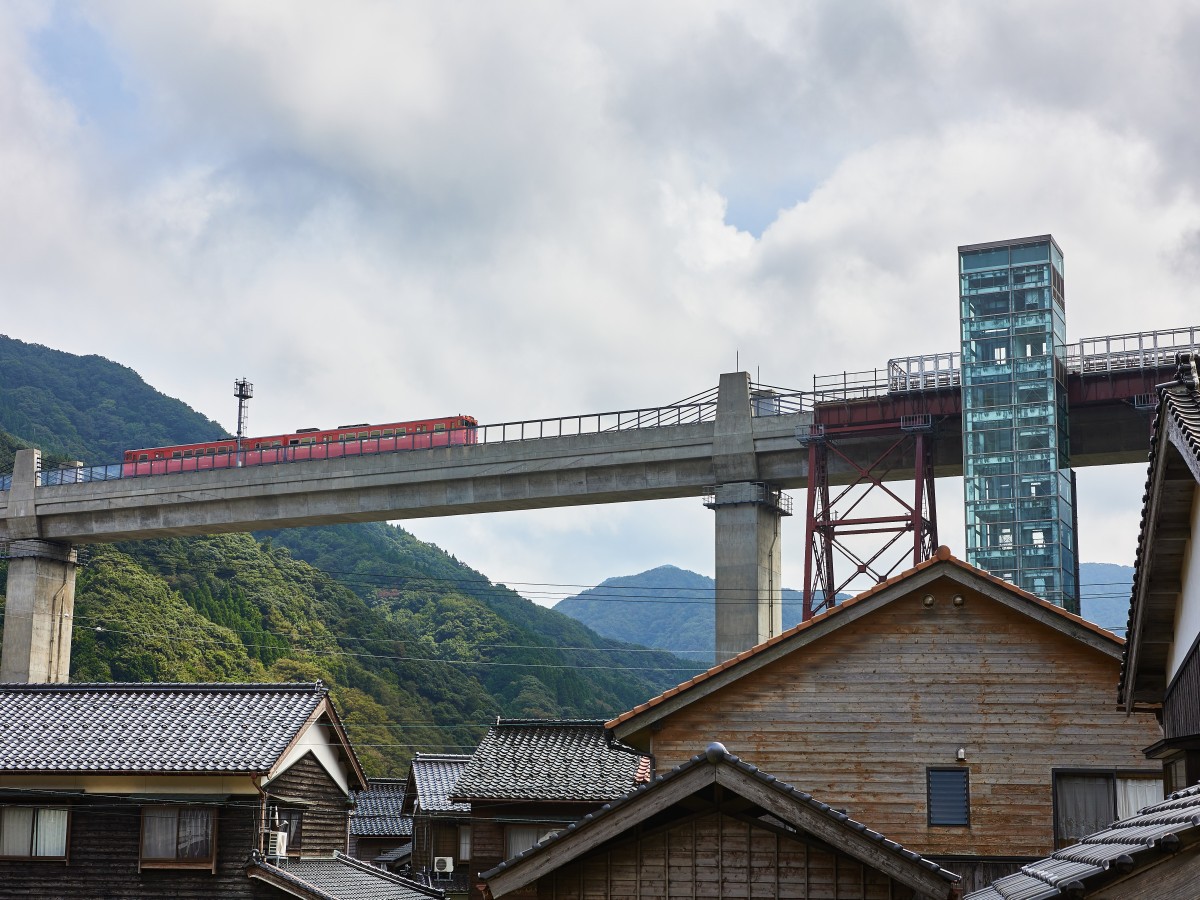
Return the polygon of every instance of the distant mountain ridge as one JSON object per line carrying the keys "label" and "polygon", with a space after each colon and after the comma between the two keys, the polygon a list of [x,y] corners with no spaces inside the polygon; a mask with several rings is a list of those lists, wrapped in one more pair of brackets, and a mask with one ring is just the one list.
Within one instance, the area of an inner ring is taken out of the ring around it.
{"label": "distant mountain ridge", "polygon": [[[562,600],[553,609],[575,618],[602,635],[619,640],[643,644],[668,651],[706,665],[712,658],[715,647],[715,580],[668,564],[633,575],[611,577],[597,586]],[[1126,625],[1133,574],[1132,567],[1103,563],[1083,563],[1080,567],[1082,617],[1123,636]],[[796,590],[783,589],[783,628],[790,628],[801,620],[802,594]]]}

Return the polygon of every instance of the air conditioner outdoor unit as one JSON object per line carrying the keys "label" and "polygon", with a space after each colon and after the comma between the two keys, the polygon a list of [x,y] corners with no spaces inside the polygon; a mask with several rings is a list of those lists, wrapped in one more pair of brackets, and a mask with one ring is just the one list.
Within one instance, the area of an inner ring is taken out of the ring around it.
{"label": "air conditioner outdoor unit", "polygon": [[454,867],[454,861],[453,857],[434,857],[434,868],[435,872],[443,874],[449,874],[453,873]]}
{"label": "air conditioner outdoor unit", "polygon": [[287,853],[288,835],[288,831],[269,831],[267,834],[267,840],[266,857],[280,859],[286,857]]}

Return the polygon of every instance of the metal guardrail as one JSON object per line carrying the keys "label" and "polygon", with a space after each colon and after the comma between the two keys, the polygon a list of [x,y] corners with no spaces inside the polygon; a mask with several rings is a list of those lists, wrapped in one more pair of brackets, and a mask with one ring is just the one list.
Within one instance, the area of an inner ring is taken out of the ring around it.
{"label": "metal guardrail", "polygon": [[[750,384],[753,415],[772,416],[812,411],[820,403],[874,398],[890,394],[958,388],[961,384],[961,353],[951,352],[890,359],[886,367],[813,378],[813,391],[805,392],[756,383]],[[718,390],[712,389],[667,406],[475,426],[472,444],[492,444],[700,423],[715,420]],[[1089,338],[1065,346],[1063,355],[1068,373],[1088,376],[1142,368],[1169,368],[1177,351],[1200,345],[1200,325],[1182,328]],[[445,443],[378,449],[379,438],[288,448],[268,456],[246,456],[239,465],[248,467],[385,452],[404,452],[438,448]],[[50,486],[87,483],[142,476],[124,474],[122,464],[45,470],[39,474],[39,486]],[[211,469],[210,457],[192,457],[187,472]],[[11,489],[11,474],[0,476],[0,492]]]}

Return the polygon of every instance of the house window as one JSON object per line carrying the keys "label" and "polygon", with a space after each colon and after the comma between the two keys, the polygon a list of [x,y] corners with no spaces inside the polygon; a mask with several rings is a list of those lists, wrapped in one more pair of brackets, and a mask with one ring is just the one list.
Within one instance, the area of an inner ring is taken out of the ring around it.
{"label": "house window", "polygon": [[969,778],[969,770],[965,768],[928,768],[927,772],[928,822],[929,826],[970,826]]}
{"label": "house window", "polygon": [[151,866],[208,868],[215,867],[215,811],[210,808],[175,806],[150,806],[142,808],[141,866]]}
{"label": "house window", "polygon": [[1110,772],[1063,772],[1054,774],[1055,850],[1077,843],[1085,837],[1105,829],[1114,821],[1135,815],[1139,809],[1163,800],[1163,781],[1154,775],[1122,775]]}
{"label": "house window", "polygon": [[289,850],[299,850],[302,845],[302,810],[297,808],[286,808],[280,807],[275,810],[273,814],[276,819],[280,830],[285,830],[288,835],[287,845]]}
{"label": "house window", "polygon": [[1,806],[0,811],[0,857],[66,859],[68,813],[67,809],[17,806]]}
{"label": "house window", "polygon": [[559,829],[544,825],[508,825],[505,830],[506,858],[511,858],[529,849],[541,841],[547,839],[557,833]]}
{"label": "house window", "polygon": [[471,826],[460,826],[458,830],[458,859],[463,862],[471,859]]}

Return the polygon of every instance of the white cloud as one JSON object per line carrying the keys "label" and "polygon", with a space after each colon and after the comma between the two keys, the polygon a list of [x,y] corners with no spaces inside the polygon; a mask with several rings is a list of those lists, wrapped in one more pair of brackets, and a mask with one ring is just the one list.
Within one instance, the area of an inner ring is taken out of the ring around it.
{"label": "white cloud", "polygon": [[[0,7],[0,271],[13,300],[2,329],[12,336],[80,353],[101,353],[135,368],[156,386],[233,427],[234,406],[229,381],[244,374],[257,384],[251,427],[267,430],[459,411],[488,422],[656,405],[714,386],[737,361],[768,383],[805,388],[814,375],[882,366],[890,356],[956,349],[955,246],[995,238],[1053,232],[1067,254],[1068,330],[1073,337],[1191,324],[1189,298],[1200,264],[1196,182],[1199,18],[1188,3],[541,3],[469,9],[445,3],[115,2],[47,11],[39,4]],[[711,543],[691,521],[708,511],[664,503],[661,514],[619,508],[457,520],[425,525],[467,560],[499,579],[579,581],[572,571],[620,574],[645,564],[710,558]],[[62,69],[80,41],[108,93],[80,88]],[[784,580],[798,586],[803,528],[790,527]]]}

